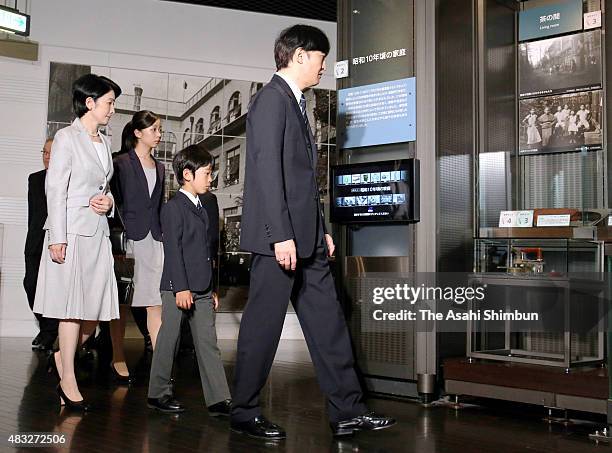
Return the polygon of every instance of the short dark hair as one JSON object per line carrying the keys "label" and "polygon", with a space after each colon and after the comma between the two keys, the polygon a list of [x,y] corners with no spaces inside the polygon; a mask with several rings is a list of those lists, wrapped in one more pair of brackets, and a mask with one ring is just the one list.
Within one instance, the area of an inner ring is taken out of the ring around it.
{"label": "short dark hair", "polygon": [[108,93],[109,91],[113,91],[116,97],[120,96],[121,92],[121,88],[112,80],[104,76],[99,76],[95,74],[86,74],[75,81],[72,86],[73,98],[73,109],[75,114],[80,118],[88,112],[88,109],[86,105],[86,99],[90,97],[94,99],[94,101]]}
{"label": "short dark hair", "polygon": [[300,24],[289,27],[283,30],[275,41],[274,50],[275,61],[277,70],[279,70],[287,67],[296,49],[302,48],[306,51],[319,51],[327,55],[329,54],[330,46],[328,39],[323,31],[313,26]]}
{"label": "short dark hair", "polygon": [[185,183],[183,176],[183,171],[186,169],[191,171],[195,175],[197,169],[211,165],[212,165],[213,159],[211,155],[202,144],[197,144],[188,146],[179,152],[174,156],[172,164],[174,173],[177,181],[182,187]]}
{"label": "short dark hair", "polygon": [[132,118],[131,121],[126,124],[122,133],[122,143],[121,150],[127,150],[134,149],[138,143],[138,139],[134,134],[135,130],[143,130],[153,125],[160,117],[153,112],[148,110],[142,110],[135,113]]}

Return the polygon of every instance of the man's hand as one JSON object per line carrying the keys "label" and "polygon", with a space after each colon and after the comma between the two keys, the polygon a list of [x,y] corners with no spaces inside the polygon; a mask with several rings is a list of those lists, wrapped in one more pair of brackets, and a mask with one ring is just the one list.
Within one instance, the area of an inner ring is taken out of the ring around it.
{"label": "man's hand", "polygon": [[65,260],[67,244],[63,243],[53,244],[48,247],[51,258],[53,262],[60,264],[64,264]]}
{"label": "man's hand", "polygon": [[90,206],[93,211],[97,214],[103,216],[101,215],[106,215],[107,212],[110,211],[113,205],[113,202],[111,198],[105,195],[100,194],[95,196],[90,199]]}
{"label": "man's hand", "polygon": [[193,304],[193,299],[192,294],[190,290],[185,290],[176,293],[176,304],[179,309],[189,310]]}
{"label": "man's hand", "polygon": [[293,239],[288,240],[274,244],[275,256],[278,263],[284,270],[288,270],[295,271],[297,262],[296,248]]}
{"label": "man's hand", "polygon": [[214,311],[217,311],[218,309],[219,304],[219,300],[218,296],[216,292],[213,292],[212,295],[213,307]]}
{"label": "man's hand", "polygon": [[330,258],[333,257],[335,250],[335,245],[333,239],[330,234],[325,234],[325,238],[327,245],[328,251],[328,255]]}

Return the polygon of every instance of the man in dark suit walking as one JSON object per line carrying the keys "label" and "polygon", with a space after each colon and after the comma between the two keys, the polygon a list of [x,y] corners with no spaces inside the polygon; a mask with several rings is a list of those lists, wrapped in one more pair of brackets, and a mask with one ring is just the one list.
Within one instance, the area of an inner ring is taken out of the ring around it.
{"label": "man in dark suit walking", "polygon": [[252,253],[249,300],[243,315],[239,334],[231,426],[234,431],[265,439],[282,439],[286,434],[281,427],[268,421],[261,413],[259,394],[268,376],[279,341],[289,300],[293,303],[305,337],[321,388],[328,400],[328,413],[333,436],[352,435],[355,431],[381,429],[393,425],[395,420],[369,412],[362,401],[362,392],[355,370],[348,330],[336,293],[327,258],[333,254],[335,246],[330,235],[325,232],[315,172],[317,151],[306,113],[306,102],[302,91],[318,84],[325,67],[325,58],[329,51],[329,41],[321,30],[307,25],[296,25],[283,31],[275,42],[275,59],[278,72],[253,100],[248,113],[246,167],[241,239],[241,248]]}
{"label": "man in dark suit walking", "polygon": [[[45,232],[43,227],[47,217],[47,208],[45,190],[45,181],[51,153],[53,139],[47,139],[42,150],[44,169],[29,175],[28,182],[28,228],[24,252],[25,258],[25,276],[23,282],[30,308],[33,309],[39,267],[42,253]],[[46,318],[39,314],[34,313],[39,323],[40,333],[32,340],[32,349],[51,350],[58,334],[58,323],[57,319]]]}

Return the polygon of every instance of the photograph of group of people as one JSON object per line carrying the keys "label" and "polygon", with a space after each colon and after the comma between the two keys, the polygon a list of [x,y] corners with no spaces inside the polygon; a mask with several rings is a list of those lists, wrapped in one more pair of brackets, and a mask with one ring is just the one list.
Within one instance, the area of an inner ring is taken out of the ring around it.
{"label": "photograph of group of people", "polygon": [[592,150],[601,149],[603,133],[602,113],[603,109],[601,29],[534,41],[520,43],[518,47],[519,71],[519,155],[576,151],[583,149]]}
{"label": "photograph of group of people", "polygon": [[586,92],[521,100],[519,106],[520,123],[519,150],[520,154],[528,154],[538,152],[555,152],[579,150],[586,146],[588,150],[601,148],[602,143],[602,90]]}
{"label": "photograph of group of people", "polygon": [[518,52],[519,58],[519,94],[521,98],[549,94],[557,94],[588,89],[597,89],[602,87],[601,44],[601,30],[592,31],[519,44]]}

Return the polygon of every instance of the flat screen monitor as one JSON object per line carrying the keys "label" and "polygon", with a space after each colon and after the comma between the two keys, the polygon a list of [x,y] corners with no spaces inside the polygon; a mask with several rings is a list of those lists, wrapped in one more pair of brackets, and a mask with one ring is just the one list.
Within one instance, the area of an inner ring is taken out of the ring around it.
{"label": "flat screen monitor", "polygon": [[366,163],[332,166],[330,189],[331,223],[410,222],[419,222],[419,161],[415,159],[403,159],[399,160],[371,162]]}

